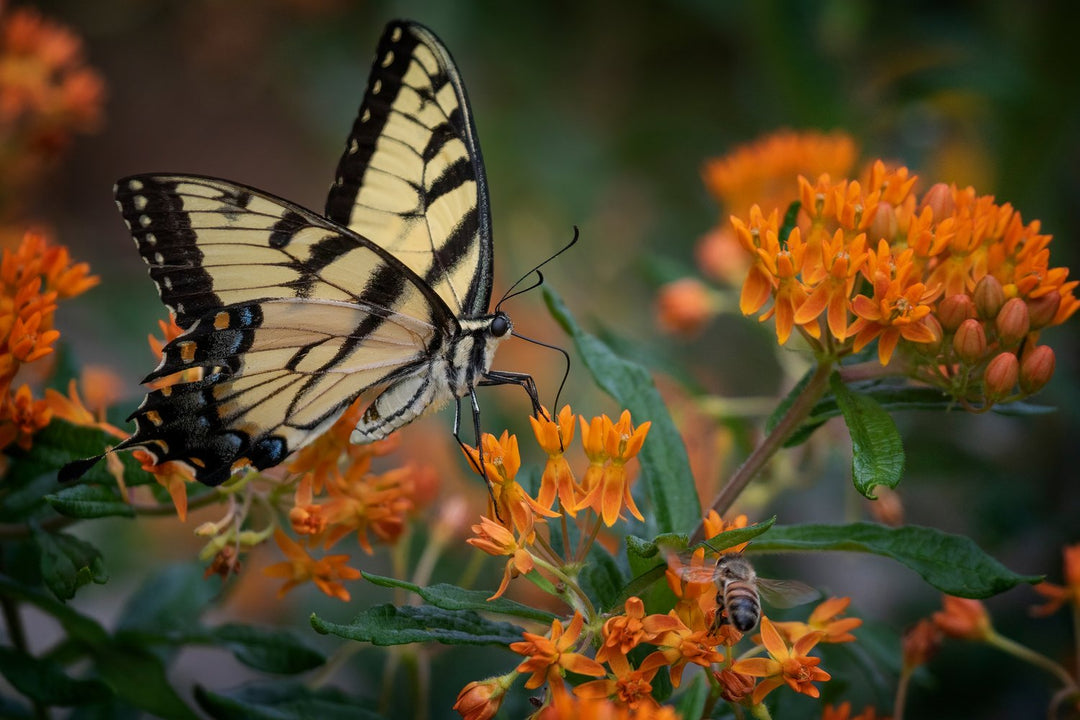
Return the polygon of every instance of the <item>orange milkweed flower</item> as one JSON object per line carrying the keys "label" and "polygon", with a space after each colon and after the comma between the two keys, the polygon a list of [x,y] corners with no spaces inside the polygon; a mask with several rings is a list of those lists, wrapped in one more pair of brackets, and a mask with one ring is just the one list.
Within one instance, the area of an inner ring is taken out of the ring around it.
{"label": "orange milkweed flower", "polygon": [[16,317],[12,326],[8,342],[11,354],[18,360],[25,363],[32,362],[48,354],[53,352],[52,343],[61,336],[58,330],[42,328],[43,317],[41,312],[34,312],[25,321],[20,317]]}
{"label": "orange milkweed flower", "polygon": [[987,640],[994,633],[989,616],[983,603],[979,600],[943,595],[943,602],[944,609],[933,614],[932,619],[936,626],[946,635],[950,637],[972,640]]}
{"label": "orange milkweed flower", "polygon": [[785,684],[795,691],[816,698],[820,695],[818,688],[812,683],[831,679],[830,674],[818,667],[822,659],[806,655],[821,639],[821,633],[811,633],[804,636],[789,647],[771,621],[764,615],[761,619],[761,636],[762,642],[770,658],[752,658],[736,661],[731,668],[735,672],[765,679],[756,686],[752,694],[752,702],[757,705],[773,690]]}
{"label": "orange milkweed flower", "polygon": [[52,411],[54,416],[76,425],[96,427],[117,438],[122,439],[128,438],[128,433],[103,420],[104,409],[102,406],[97,417],[84,404],[78,392],[76,379],[70,379],[68,386],[68,395],[66,396],[50,388],[45,390],[45,400]]}
{"label": "orange milkweed flower", "polygon": [[566,720],[570,718],[577,720],[679,720],[680,716],[673,707],[665,705],[657,707],[647,704],[639,704],[637,708],[631,708],[626,705],[604,698],[584,698],[570,693],[560,692],[553,695],[550,702],[546,705],[534,716],[535,720]]}
{"label": "orange milkweed flower", "polygon": [[[630,490],[630,479],[625,465],[639,453],[652,424],[648,420],[634,428],[629,410],[624,410],[616,424],[604,414],[599,424],[603,437],[596,436],[597,424],[595,420],[587,425],[582,417],[582,434],[587,453],[602,443],[607,460],[597,478],[592,481],[597,484],[585,487],[587,494],[578,503],[575,510],[591,507],[609,528],[618,520],[623,506],[637,519],[644,520],[632,497]],[[594,463],[599,454],[590,454],[590,461]]]}
{"label": "orange milkweed flower", "polygon": [[1047,598],[1046,604],[1031,609],[1031,614],[1040,617],[1048,616],[1062,607],[1067,601],[1076,607],[1080,607],[1080,543],[1063,547],[1064,582],[1062,586],[1043,581],[1033,587],[1034,591]]}
{"label": "orange milkweed flower", "polygon": [[530,572],[535,568],[534,558],[527,548],[535,539],[535,533],[531,527],[516,540],[512,533],[500,524],[486,517],[481,517],[481,524],[471,526],[476,537],[466,539],[467,543],[493,556],[509,556],[505,568],[502,581],[496,592],[487,600],[495,600],[505,592],[512,577]]}
{"label": "orange milkweed flower", "polygon": [[538,444],[548,456],[537,495],[537,503],[550,510],[557,496],[561,508],[573,518],[576,514],[574,507],[583,493],[564,454],[572,441],[575,433],[575,418],[569,405],[565,405],[559,413],[556,420],[551,420],[545,410],[543,418],[537,418],[530,415],[529,420]]}
{"label": "orange milkweed flower", "polygon": [[854,166],[858,149],[850,135],[840,132],[826,134],[813,131],[779,131],[737,147],[726,156],[707,161],[702,172],[706,187],[729,212],[744,213],[755,203],[767,208],[784,207],[797,198],[797,190],[793,179],[800,175],[816,176],[823,173],[846,175]]}
{"label": "orange milkweed flower", "polygon": [[724,654],[716,650],[718,640],[707,627],[693,629],[685,624],[673,610],[667,614],[678,621],[677,625],[671,630],[662,634],[652,642],[660,647],[653,655],[661,655],[670,667],[669,673],[673,687],[679,687],[686,664],[691,663],[706,667],[725,660]]}
{"label": "orange milkweed flower", "polygon": [[33,435],[49,424],[53,414],[52,410],[44,399],[34,400],[30,388],[27,384],[23,384],[13,395],[0,401],[0,450],[14,443],[24,450],[30,450],[33,444]]}
{"label": "orange milkweed flower", "polygon": [[[748,527],[748,517],[744,514],[739,515],[731,522],[725,522],[715,510],[710,509],[707,515],[702,518],[705,538],[710,539],[719,534],[730,530]],[[726,548],[712,548],[721,554],[728,553],[740,553],[749,545],[749,541]]]}
{"label": "orange milkweed flower", "polygon": [[[927,289],[923,283],[905,284],[908,274],[898,259],[895,277],[890,277],[884,272],[875,272],[873,279],[873,300],[861,294],[854,296],[851,307],[857,318],[848,329],[848,335],[854,335],[853,349],[857,352],[875,339],[879,340],[878,352],[880,364],[887,365],[901,338],[917,343],[932,343],[938,336],[922,321],[933,310],[928,303],[934,297],[935,291]],[[889,251],[883,240],[879,247],[879,255]]]}
{"label": "orange milkweed flower", "polygon": [[705,284],[694,278],[686,277],[667,283],[660,288],[657,295],[655,307],[656,322],[659,328],[666,333],[690,337],[697,335],[703,328],[714,312],[710,291]]}
{"label": "orange milkweed flower", "polygon": [[169,494],[181,522],[185,522],[188,504],[186,491],[187,483],[195,481],[192,471],[186,467],[183,463],[172,461],[156,464],[153,455],[143,450],[136,450],[131,454],[140,464],[143,470],[152,474],[158,484],[165,488]]}
{"label": "orange milkweed flower", "polygon": [[713,575],[713,563],[705,561],[705,547],[695,549],[686,563],[678,556],[673,554],[669,557],[665,577],[669,587],[679,600],[673,611],[680,621],[690,628],[696,630],[708,628],[710,624],[707,619],[709,615],[718,612],[716,601],[717,588]]}
{"label": "orange milkweed flower", "polygon": [[[487,432],[481,436],[481,443],[484,471],[491,488],[491,497],[489,501],[489,516],[495,516],[505,523],[509,522],[520,535],[535,524],[535,514],[544,517],[558,517],[559,513],[550,510],[532,498],[515,479],[521,465],[517,436],[504,431],[499,438]],[[481,454],[477,448],[465,445],[463,449],[473,468],[481,468]]]}
{"label": "orange milkweed flower", "polygon": [[560,619],[553,620],[549,637],[523,631],[525,640],[509,644],[510,650],[528,658],[517,666],[516,672],[531,674],[525,684],[526,689],[535,689],[548,682],[554,695],[566,694],[561,680],[566,671],[594,677],[603,677],[606,673],[602,666],[594,660],[571,650],[577,642],[584,625],[584,617],[576,611],[565,631]]}
{"label": "orange milkweed flower", "polygon": [[615,670],[615,676],[582,683],[574,688],[574,694],[579,697],[595,699],[609,699],[632,710],[647,707],[658,710],[661,704],[651,695],[653,688],[651,682],[658,671],[666,662],[663,656],[654,652],[644,660],[638,668],[632,669],[628,663]]}
{"label": "orange milkweed flower", "polygon": [[820,642],[831,643],[853,642],[856,638],[850,631],[862,625],[863,621],[859,618],[839,618],[851,603],[850,597],[833,597],[822,602],[813,610],[805,623],[796,621],[784,622],[774,622],[773,624],[791,643],[806,635],[815,632],[821,633]]}
{"label": "orange milkweed flower", "polygon": [[353,472],[363,474],[369,471],[373,459],[394,452],[400,444],[400,435],[395,433],[384,439],[365,444],[350,443],[350,435],[362,416],[364,408],[364,399],[357,399],[333,425],[314,440],[297,451],[286,466],[291,473],[310,474],[312,493],[321,493],[327,482],[335,477],[342,464],[352,467],[361,466]]}
{"label": "orange milkweed flower", "polygon": [[506,692],[516,677],[516,673],[512,673],[506,676],[489,678],[482,681],[474,681],[467,684],[459,693],[452,709],[458,712],[464,720],[490,720],[498,712]]}
{"label": "orange milkweed flower", "polygon": [[849,242],[845,242],[843,229],[837,229],[831,240],[826,241],[822,247],[824,276],[810,291],[805,301],[800,305],[793,318],[794,323],[805,326],[826,312],[827,325],[833,336],[841,341],[846,339],[847,333],[849,306],[853,290],[860,271],[868,255],[865,249],[866,233],[861,233]]}
{"label": "orange milkweed flower", "polygon": [[332,555],[316,560],[300,545],[279,529],[275,529],[274,539],[288,560],[264,568],[263,573],[269,577],[286,578],[286,583],[278,590],[278,598],[284,597],[287,592],[305,582],[314,582],[318,589],[327,595],[348,602],[351,596],[340,581],[358,579],[363,576],[360,571],[345,564],[349,561],[349,556],[345,554]]}
{"label": "orange milkweed flower", "polygon": [[875,708],[868,706],[861,712],[856,715],[851,715],[851,704],[848,700],[837,706],[829,704],[824,707],[821,720],[889,720],[889,716],[878,716]]}
{"label": "orange milkweed flower", "polygon": [[676,629],[679,621],[675,618],[665,614],[646,615],[644,604],[639,597],[631,597],[626,600],[624,614],[614,616],[606,620],[603,626],[601,644],[596,654],[596,661],[607,662],[618,675],[619,668],[630,666],[625,656],[642,642],[650,642],[660,635]]}
{"label": "orange milkweed flower", "polygon": [[369,555],[374,552],[367,533],[372,532],[383,543],[394,543],[403,531],[405,515],[414,508],[413,467],[396,468],[379,475],[366,473],[362,465],[346,468],[344,475],[339,474],[326,486],[330,499],[322,506],[328,528],[323,547],[330,548],[345,536],[355,531],[361,548]]}

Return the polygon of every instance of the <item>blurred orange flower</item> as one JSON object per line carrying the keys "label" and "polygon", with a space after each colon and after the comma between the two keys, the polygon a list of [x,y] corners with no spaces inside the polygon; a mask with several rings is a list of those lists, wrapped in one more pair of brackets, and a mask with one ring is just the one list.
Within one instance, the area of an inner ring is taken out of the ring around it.
{"label": "blurred orange flower", "polygon": [[935,612],[932,617],[934,623],[942,632],[950,637],[973,640],[987,640],[993,632],[989,616],[983,603],[978,600],[944,595],[943,599],[944,611]]}
{"label": "blurred orange flower", "polygon": [[1049,615],[1055,612],[1068,602],[1080,609],[1080,543],[1063,547],[1063,560],[1065,585],[1061,586],[1044,581],[1034,586],[1034,591],[1048,599],[1046,603],[1031,610],[1032,614],[1040,617]]}
{"label": "blurred orange flower", "polygon": [[305,582],[313,582],[324,594],[348,602],[351,595],[344,587],[341,581],[359,579],[362,575],[360,571],[346,565],[350,557],[344,554],[332,555],[316,560],[300,545],[279,529],[275,529],[274,539],[288,560],[264,568],[263,573],[268,576],[288,579],[278,592],[278,598],[282,597],[290,590]]}

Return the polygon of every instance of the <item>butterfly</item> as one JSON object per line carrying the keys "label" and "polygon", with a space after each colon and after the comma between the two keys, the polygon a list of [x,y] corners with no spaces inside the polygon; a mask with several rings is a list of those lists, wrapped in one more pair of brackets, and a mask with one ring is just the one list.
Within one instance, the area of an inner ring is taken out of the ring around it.
{"label": "butterfly", "polygon": [[[133,414],[136,431],[113,450],[143,448],[157,463],[181,462],[204,484],[217,486],[242,466],[269,469],[328,429],[357,398],[372,399],[350,438],[355,444],[381,439],[431,409],[458,402],[453,432],[458,436],[461,398],[469,395],[479,436],[476,385],[517,384],[526,389],[538,413],[536,388],[530,375],[491,370],[496,347],[513,333],[512,321],[502,310],[488,311],[492,293],[493,247],[487,183],[471,111],[460,74],[444,44],[428,29],[414,22],[393,21],[383,31],[364,97],[321,215],[257,189],[229,181],[192,175],[136,175],[117,182],[115,199],[163,300],[184,332],[164,347],[161,362],[142,382],[151,383],[198,367],[189,380],[151,390]],[[65,465],[60,479],[76,479],[104,455]]]}

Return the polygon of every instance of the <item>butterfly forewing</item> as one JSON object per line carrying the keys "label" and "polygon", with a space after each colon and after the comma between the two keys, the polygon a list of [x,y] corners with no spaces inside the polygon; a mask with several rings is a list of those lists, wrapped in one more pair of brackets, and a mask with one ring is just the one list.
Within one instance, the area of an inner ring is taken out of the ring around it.
{"label": "butterfly forewing", "polygon": [[384,387],[413,371],[438,352],[443,339],[457,332],[457,321],[427,285],[382,248],[304,209],[250,188],[219,180],[190,176],[140,176],[122,180],[117,189],[118,202],[165,303],[173,309],[186,332],[165,346],[161,363],[145,380],[152,381],[195,367],[205,370],[202,380],[153,391],[134,415],[138,431],[124,446],[144,446],[159,461],[176,460],[189,464],[202,482],[223,481],[235,465],[249,462],[262,469],[276,464],[334,421],[353,400],[366,391]]}
{"label": "butterfly forewing", "polygon": [[458,317],[477,317],[487,312],[491,294],[492,246],[488,198],[482,160],[464,87],[448,51],[430,31],[409,22],[390,23],[380,40],[367,89],[326,203],[326,217],[380,243],[432,287]]}

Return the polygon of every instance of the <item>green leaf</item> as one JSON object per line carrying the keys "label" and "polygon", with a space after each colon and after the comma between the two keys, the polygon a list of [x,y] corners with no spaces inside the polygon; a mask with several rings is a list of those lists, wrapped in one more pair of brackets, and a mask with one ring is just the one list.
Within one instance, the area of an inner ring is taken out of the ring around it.
{"label": "green leaf", "polygon": [[616,600],[620,590],[626,583],[627,579],[610,553],[598,543],[593,543],[580,573],[580,580],[587,595],[595,601],[599,607],[610,608],[610,604]]}
{"label": "green leaf", "polygon": [[79,680],[69,677],[57,663],[48,660],[33,657],[11,647],[0,645],[0,673],[14,688],[27,697],[41,704],[53,706],[70,706],[107,701],[112,696],[108,687],[96,680]]}
{"label": "green leaf", "polygon": [[853,447],[853,459],[852,464],[853,482],[857,490],[869,499],[877,499],[872,490],[880,484],[893,489],[901,480],[904,463],[904,454],[901,438],[892,417],[871,397],[852,392],[843,382],[837,372],[830,375],[830,385],[848,427]]}
{"label": "green leaf", "polygon": [[136,591],[130,595],[119,617],[117,630],[125,632],[160,632],[172,630],[185,631],[197,626],[202,613],[220,593],[219,583],[204,580],[204,567],[195,563],[183,563],[170,565],[148,576]]}
{"label": "green leaf", "polygon": [[649,434],[638,457],[642,471],[642,480],[654,512],[648,518],[651,528],[659,532],[687,531],[699,522],[700,506],[684,444],[649,373],[644,367],[618,356],[604,342],[580,328],[562,301],[548,285],[543,286],[545,300],[553,317],[570,336],[597,385],[630,411],[636,423],[651,421]]}
{"label": "green leaf", "polygon": [[431,605],[447,610],[472,610],[519,617],[545,623],[549,623],[556,618],[555,614],[502,598],[489,601],[491,593],[484,591],[468,590],[449,584],[441,584],[423,587],[405,581],[364,572],[363,576],[365,580],[382,587],[401,588],[417,594]]}
{"label": "green leaf", "polygon": [[120,641],[108,634],[96,621],[77,612],[49,596],[22,586],[5,575],[0,575],[0,593],[34,605],[58,620],[71,640],[80,644],[86,654],[90,656],[101,679],[122,700],[148,713],[166,720],[197,720],[196,716],[179,697],[166,678],[164,668],[160,660],[141,646]]}
{"label": "green leaf", "polygon": [[431,606],[397,606],[387,604],[367,609],[348,624],[337,624],[326,621],[313,614],[310,621],[314,629],[323,634],[333,634],[347,639],[383,645],[436,642],[447,644],[482,645],[507,645],[522,639],[523,629],[513,624],[486,620],[474,611],[460,611],[454,612]]}
{"label": "green leaf", "polygon": [[702,674],[698,674],[679,697],[675,705],[676,714],[682,718],[699,718],[703,716],[710,689]]}
{"label": "green leaf", "polygon": [[48,533],[35,528],[32,535],[40,550],[40,565],[43,581],[58,599],[65,600],[73,598],[78,588],[91,582],[102,584],[108,579],[100,552],[92,545],[67,533]]}
{"label": "green leaf", "polygon": [[45,496],[45,500],[59,513],[68,517],[79,518],[96,518],[114,516],[134,517],[135,513],[133,508],[122,500],[116,491],[108,487],[94,484],[81,484],[61,489],[57,492]]}
{"label": "green leaf", "polygon": [[239,624],[226,624],[210,630],[210,636],[223,645],[229,648],[238,660],[249,667],[269,673],[290,674],[305,672],[321,665],[325,662],[325,656],[300,641],[287,631]]}
{"label": "green leaf", "polygon": [[813,524],[773,527],[768,534],[755,541],[746,551],[754,553],[807,551],[848,551],[869,553],[891,558],[915,571],[931,585],[945,594],[969,598],[985,598],[1005,591],[1021,583],[1033,584],[1041,581],[1042,576],[1022,575],[1013,572],[985,553],[969,538],[930,528],[910,525],[898,528],[892,528],[872,523],[855,523],[846,525]]}
{"label": "green leaf", "polygon": [[314,717],[323,720],[383,720],[383,716],[363,706],[361,702],[348,696],[334,688],[314,690],[297,683],[276,683],[272,685],[252,685],[227,694],[219,694],[198,686],[195,689],[195,697],[200,707],[216,720],[309,720]]}

